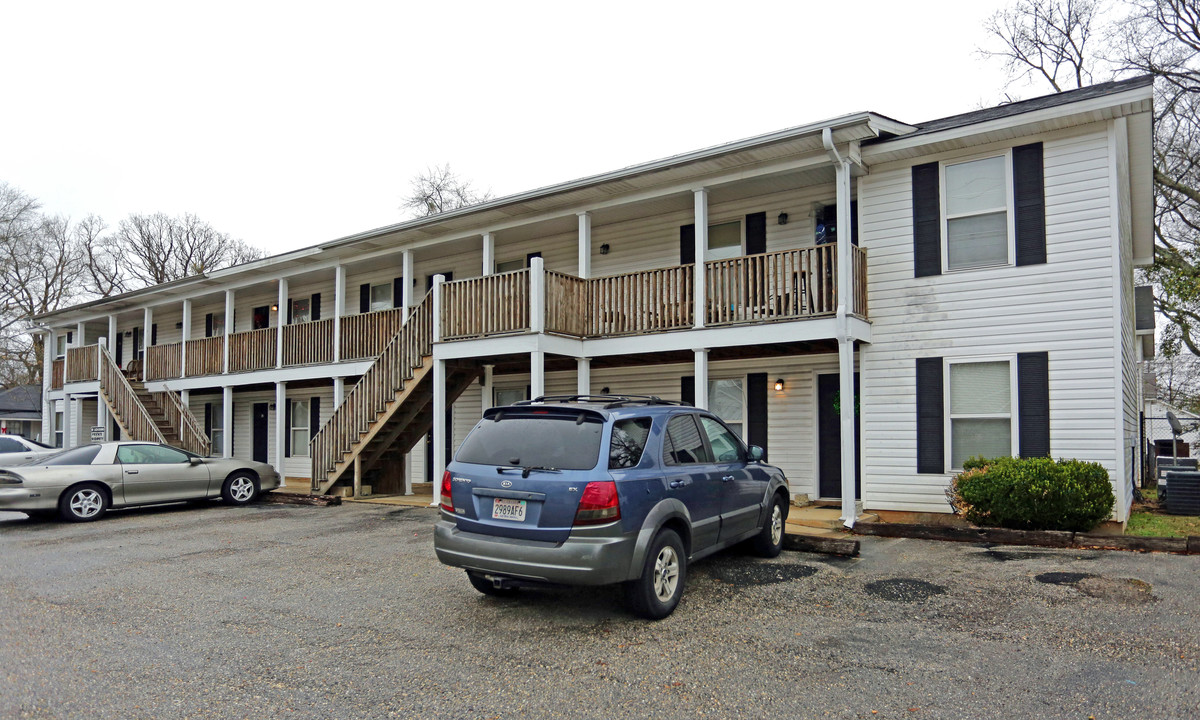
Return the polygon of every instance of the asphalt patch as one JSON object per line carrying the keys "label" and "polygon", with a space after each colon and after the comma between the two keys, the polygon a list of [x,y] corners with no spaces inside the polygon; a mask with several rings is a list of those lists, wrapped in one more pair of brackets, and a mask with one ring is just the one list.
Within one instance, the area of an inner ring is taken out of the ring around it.
{"label": "asphalt patch", "polygon": [[711,575],[720,581],[740,586],[757,586],[783,583],[810,577],[818,573],[818,568],[810,565],[796,564],[786,564],[759,562],[758,563],[747,562],[734,564],[725,564],[711,568]]}
{"label": "asphalt patch", "polygon": [[1140,605],[1155,602],[1159,600],[1152,594],[1152,585],[1136,578],[1109,578],[1098,576],[1094,576],[1079,581],[1075,586],[1079,591],[1091,597],[1127,605]]}
{"label": "asphalt patch", "polygon": [[1059,585],[1074,585],[1084,580],[1096,577],[1095,575],[1090,573],[1070,572],[1061,572],[1058,571],[1042,573],[1034,577],[1040,583]]}
{"label": "asphalt patch", "polygon": [[895,578],[868,583],[864,589],[867,594],[886,600],[898,602],[923,602],[935,596],[945,594],[946,588],[926,581],[908,578]]}

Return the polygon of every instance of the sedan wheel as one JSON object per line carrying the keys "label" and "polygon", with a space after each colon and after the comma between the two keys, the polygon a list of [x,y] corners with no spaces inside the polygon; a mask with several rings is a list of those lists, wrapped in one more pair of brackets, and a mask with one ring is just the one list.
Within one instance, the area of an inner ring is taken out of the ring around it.
{"label": "sedan wheel", "polygon": [[73,522],[86,522],[96,520],[104,514],[108,506],[107,497],[101,489],[94,485],[83,485],[69,490],[60,498],[59,507],[59,514],[65,520]]}
{"label": "sedan wheel", "polygon": [[228,503],[239,505],[249,503],[256,497],[258,490],[256,482],[253,477],[246,474],[237,474],[226,480],[222,490],[222,496]]}

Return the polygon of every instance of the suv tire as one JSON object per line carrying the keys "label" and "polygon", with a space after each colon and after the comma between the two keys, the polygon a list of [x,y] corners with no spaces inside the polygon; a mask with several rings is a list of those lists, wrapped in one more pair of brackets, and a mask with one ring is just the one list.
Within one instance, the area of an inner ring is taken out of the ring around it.
{"label": "suv tire", "polygon": [[687,568],[687,560],[682,540],[674,530],[664,529],[656,536],[649,549],[641,576],[625,585],[626,601],[631,611],[642,617],[657,620],[670,615],[679,603],[685,584]]}
{"label": "suv tire", "polygon": [[752,543],[755,553],[766,558],[773,558],[778,556],[782,549],[787,514],[783,499],[777,493],[772,498],[763,526],[759,534],[753,538]]}

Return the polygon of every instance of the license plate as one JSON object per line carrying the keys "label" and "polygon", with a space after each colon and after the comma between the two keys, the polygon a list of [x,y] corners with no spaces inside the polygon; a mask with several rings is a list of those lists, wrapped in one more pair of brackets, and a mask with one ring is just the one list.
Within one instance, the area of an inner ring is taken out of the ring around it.
{"label": "license plate", "polygon": [[492,518],[497,519],[524,522],[526,514],[526,507],[527,501],[499,498],[493,499],[493,509]]}

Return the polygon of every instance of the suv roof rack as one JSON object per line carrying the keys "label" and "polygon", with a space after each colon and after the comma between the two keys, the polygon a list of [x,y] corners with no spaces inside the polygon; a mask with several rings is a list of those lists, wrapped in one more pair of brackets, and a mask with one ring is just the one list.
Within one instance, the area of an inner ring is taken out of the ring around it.
{"label": "suv roof rack", "polygon": [[586,394],[588,395],[578,394],[574,395],[558,395],[540,396],[531,400],[523,400],[512,404],[516,406],[555,403],[564,404],[575,403],[600,404],[606,409],[637,405],[663,405],[692,407],[691,403],[677,401],[665,400],[656,396],[642,395]]}

